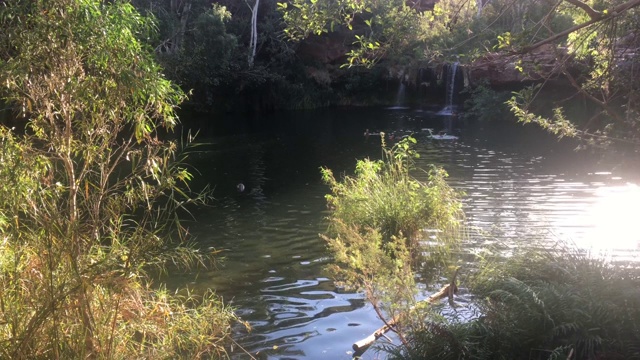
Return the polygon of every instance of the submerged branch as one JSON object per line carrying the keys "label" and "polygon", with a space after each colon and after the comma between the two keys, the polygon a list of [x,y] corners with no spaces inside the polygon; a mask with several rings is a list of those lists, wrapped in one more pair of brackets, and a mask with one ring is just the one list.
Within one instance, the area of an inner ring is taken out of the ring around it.
{"label": "submerged branch", "polygon": [[[385,336],[386,333],[394,328],[400,321],[404,314],[400,314],[385,322],[385,324],[366,338],[359,340],[352,345],[353,350],[358,354],[362,354],[379,338]],[[432,304],[445,298],[449,298],[449,303],[453,305],[453,296],[457,291],[456,279],[459,269],[457,269],[450,283],[446,285],[440,290],[430,296],[426,299],[419,302],[422,303]]]}

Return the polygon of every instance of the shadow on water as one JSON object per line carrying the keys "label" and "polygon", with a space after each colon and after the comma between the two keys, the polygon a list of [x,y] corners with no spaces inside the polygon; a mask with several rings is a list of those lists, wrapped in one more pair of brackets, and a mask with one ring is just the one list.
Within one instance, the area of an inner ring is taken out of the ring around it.
{"label": "shadow on water", "polygon": [[[319,167],[326,166],[338,173],[352,172],[357,158],[380,156],[379,136],[363,136],[365,131],[403,134],[413,132],[418,139],[419,166],[424,167],[431,163],[443,166],[450,174],[450,184],[467,193],[464,203],[469,224],[480,231],[469,239],[464,249],[473,253],[499,240],[517,248],[520,241],[553,233],[586,243],[598,225],[592,222],[600,215],[589,210],[599,206],[602,189],[615,193],[635,182],[612,171],[613,166],[587,154],[571,152],[573,144],[560,144],[553,138],[535,129],[512,124],[455,124],[460,130],[460,140],[453,142],[429,140],[420,128],[443,128],[442,118],[429,111],[370,109],[327,110],[281,113],[266,121],[270,127],[256,127],[247,134],[245,125],[224,129],[203,139],[206,151],[192,161],[201,172],[199,184],[209,183],[215,187],[215,200],[211,207],[198,210],[196,223],[191,228],[201,246],[223,251],[224,262],[215,269],[175,279],[197,289],[213,288],[236,308],[239,315],[252,325],[252,332],[237,329],[236,342],[259,359],[350,359],[351,344],[375,331],[382,324],[361,295],[342,291],[323,272],[323,267],[331,260],[318,233],[325,231],[327,211],[324,196],[330,189],[320,181]],[[640,239],[636,236],[615,251],[620,258],[634,257]],[[364,355],[364,359],[377,358],[374,350]],[[248,356],[238,350],[236,357],[243,360]],[[639,201],[629,211],[638,211]]]}

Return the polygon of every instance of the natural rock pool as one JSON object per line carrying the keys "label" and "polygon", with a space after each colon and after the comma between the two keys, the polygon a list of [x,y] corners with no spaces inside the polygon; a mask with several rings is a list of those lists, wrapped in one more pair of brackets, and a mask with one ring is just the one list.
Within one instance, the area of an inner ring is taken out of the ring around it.
{"label": "natural rock pool", "polygon": [[[367,336],[382,325],[361,295],[340,291],[322,270],[331,260],[318,233],[323,232],[327,214],[324,196],[330,190],[320,181],[319,166],[329,166],[335,173],[352,172],[357,158],[380,156],[379,137],[363,137],[364,131],[414,131],[418,140],[419,168],[433,163],[444,167],[450,175],[450,184],[466,193],[463,199],[470,234],[463,244],[464,252],[473,253],[491,246],[499,246],[504,252],[535,239],[559,239],[573,241],[580,247],[603,253],[616,261],[637,261],[640,248],[640,234],[635,229],[636,215],[640,209],[640,171],[621,158],[600,156],[589,152],[573,152],[573,144],[561,143],[534,127],[508,123],[499,120],[489,123],[460,123],[459,141],[431,141],[420,128],[443,128],[445,119],[434,111],[374,109],[340,109],[283,113],[262,121],[269,122],[269,127],[241,119],[226,121],[227,127],[200,140],[209,143],[193,163],[201,172],[198,182],[212,184],[216,198],[210,208],[200,209],[190,227],[201,247],[220,250],[225,259],[217,268],[181,276],[176,279],[198,289],[213,288],[237,309],[238,314],[252,325],[250,334],[238,329],[235,351],[237,359],[251,358],[239,346],[260,359],[350,359],[352,343]],[[370,349],[363,357],[371,359],[381,356]]]}

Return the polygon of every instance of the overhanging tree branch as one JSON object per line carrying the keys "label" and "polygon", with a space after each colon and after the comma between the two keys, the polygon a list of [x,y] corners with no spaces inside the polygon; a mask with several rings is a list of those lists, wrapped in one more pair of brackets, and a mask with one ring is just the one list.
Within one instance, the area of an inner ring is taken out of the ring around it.
{"label": "overhanging tree branch", "polygon": [[580,8],[586,12],[590,18],[591,19],[597,19],[601,17],[602,13],[595,10],[587,4],[579,0],[564,0]]}
{"label": "overhanging tree branch", "polygon": [[[640,0],[631,0],[619,5],[602,13],[602,15],[598,17],[592,17],[589,21],[579,24],[531,45],[525,47],[520,50],[515,52],[519,54],[529,52],[541,46],[555,41],[563,37],[581,29],[602,21],[605,21],[619,16],[630,9],[640,6]],[[579,3],[577,0],[564,0],[574,4]],[[596,11],[589,7],[590,10]]]}

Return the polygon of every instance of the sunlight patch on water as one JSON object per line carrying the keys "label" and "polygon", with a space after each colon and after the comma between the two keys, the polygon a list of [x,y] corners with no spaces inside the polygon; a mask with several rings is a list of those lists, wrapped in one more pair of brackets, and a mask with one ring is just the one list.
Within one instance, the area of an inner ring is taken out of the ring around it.
{"label": "sunlight patch on water", "polygon": [[[584,193],[582,197],[572,199],[574,205],[570,207],[565,203],[566,211],[557,211],[557,217],[553,223],[554,232],[560,234],[562,238],[573,241],[578,246],[595,254],[617,258],[623,257],[627,260],[638,260],[638,253],[640,249],[640,233],[638,229],[638,219],[637,215],[640,211],[640,186],[630,183],[618,185],[600,185],[588,194]],[[553,200],[548,202],[553,204]]]}
{"label": "sunlight patch on water", "polygon": [[640,211],[640,187],[634,184],[627,184],[623,186],[614,186],[600,187],[595,191],[593,204],[587,211],[587,219],[593,226],[593,230],[584,236],[586,244],[595,250],[605,250],[638,249],[640,245],[640,233],[638,229],[638,215]]}

